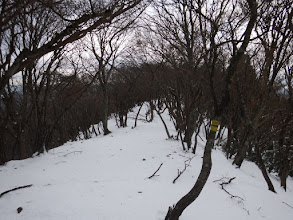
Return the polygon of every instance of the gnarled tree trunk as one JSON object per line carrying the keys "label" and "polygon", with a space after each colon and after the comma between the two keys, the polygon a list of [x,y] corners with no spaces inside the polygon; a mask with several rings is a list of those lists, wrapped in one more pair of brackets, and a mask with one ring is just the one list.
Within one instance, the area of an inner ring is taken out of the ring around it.
{"label": "gnarled tree trunk", "polygon": [[169,207],[169,209],[166,218],[165,216],[165,220],[178,220],[180,216],[183,212],[187,206],[188,206],[198,197],[202,190],[208,178],[212,167],[211,152],[214,146],[215,137],[216,135],[216,131],[211,130],[209,134],[208,133],[208,137],[203,157],[203,162],[202,166],[201,171],[195,184],[189,192],[183,197],[182,197],[174,207]]}

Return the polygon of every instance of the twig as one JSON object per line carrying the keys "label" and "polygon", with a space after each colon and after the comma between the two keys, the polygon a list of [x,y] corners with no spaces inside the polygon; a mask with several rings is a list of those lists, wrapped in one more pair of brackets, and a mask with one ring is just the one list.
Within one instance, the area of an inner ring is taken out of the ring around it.
{"label": "twig", "polygon": [[181,172],[178,168],[178,173],[177,177],[173,180],[173,184],[175,184],[176,180],[186,171],[187,166],[185,163],[185,166],[183,170]]}
{"label": "twig", "polygon": [[178,153],[179,156],[190,159],[189,157],[179,154]]}
{"label": "twig", "polygon": [[75,152],[82,153],[82,151],[73,151],[69,153],[68,153],[62,156],[66,156],[72,153],[77,153]]}
{"label": "twig", "polygon": [[27,185],[14,188],[1,193],[0,196],[0,198],[4,195],[10,192],[25,188],[31,187],[33,185],[31,184],[29,185]]}
{"label": "twig", "polygon": [[227,179],[229,179],[227,177],[223,177],[220,179],[212,181],[214,182],[223,181],[219,184],[221,185],[224,184],[222,185],[227,184],[228,184],[232,182],[232,179],[233,181],[236,177],[231,178],[227,181],[229,182],[225,182],[222,180]]}
{"label": "twig", "polygon": [[[227,182],[222,181],[219,185],[221,185],[221,187],[227,194],[231,196],[231,198],[236,198],[240,199],[241,202],[245,200],[239,196],[236,196],[232,194],[224,188],[224,185],[230,184],[236,177],[234,177],[230,178]],[[225,179],[223,178],[222,178],[219,180],[214,181],[214,182],[219,181]]]}
{"label": "twig", "polygon": [[[239,200],[237,202],[242,204],[244,205],[243,201],[245,200],[239,196],[236,196],[232,194],[224,188],[224,186],[230,184],[236,177],[229,178],[225,177],[222,177],[221,179],[213,181],[214,182],[222,181],[222,182],[218,184],[221,186],[222,190],[224,190],[232,199],[235,198]],[[241,208],[246,211],[249,216],[250,214],[249,209],[248,211],[245,207]],[[257,210],[259,211],[261,207]],[[228,181],[223,181],[226,180]]]}
{"label": "twig", "polygon": [[67,161],[60,161],[56,163],[54,164],[56,165],[60,163],[65,163]]}
{"label": "twig", "polygon": [[289,207],[293,209],[293,206],[292,206],[285,202],[281,202],[287,205]]}
{"label": "twig", "polygon": [[232,177],[234,178],[231,178],[227,181],[229,182],[224,182],[220,183],[221,186],[224,185],[230,184],[232,181],[233,180],[237,177]]}
{"label": "twig", "polygon": [[250,214],[249,210],[248,210],[244,208],[242,209],[246,211],[249,216]]}
{"label": "twig", "polygon": [[162,162],[159,167],[152,175],[147,178],[150,179],[155,176],[159,176],[157,175],[155,175],[160,169],[163,164]]}
{"label": "twig", "polygon": [[[184,168],[181,172],[178,168],[178,173],[177,177],[173,180],[173,184],[175,184],[176,180],[186,171],[186,168],[190,166],[190,164],[191,160],[195,157],[191,157],[193,158],[190,158],[184,162],[185,164]],[[186,163],[188,160],[188,164]],[[182,156],[181,154],[180,156]]]}
{"label": "twig", "polygon": [[226,178],[227,177],[222,177],[221,179],[215,180],[212,182],[217,182],[222,180]]}
{"label": "twig", "polygon": [[223,190],[229,195],[232,197],[230,198],[237,198],[241,200],[242,201],[244,201],[244,199],[238,196],[236,196],[227,191],[223,186],[224,185],[221,185]]}
{"label": "twig", "polygon": [[204,141],[202,137],[199,135],[197,136],[203,141]]}

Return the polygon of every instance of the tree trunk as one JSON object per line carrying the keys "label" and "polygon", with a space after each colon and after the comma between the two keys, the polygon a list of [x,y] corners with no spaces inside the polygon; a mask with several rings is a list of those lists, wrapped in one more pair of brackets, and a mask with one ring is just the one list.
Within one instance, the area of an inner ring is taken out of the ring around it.
{"label": "tree trunk", "polygon": [[281,187],[283,187],[286,192],[286,180],[288,176],[289,172],[289,167],[288,154],[289,152],[285,150],[286,148],[286,146],[284,142],[285,141],[286,131],[288,125],[291,120],[292,116],[291,113],[290,115],[286,117],[280,131],[279,136],[278,145],[280,161],[280,169],[279,174],[281,181]]}
{"label": "tree trunk", "polygon": [[137,122],[139,114],[142,108],[144,103],[141,103],[138,111],[136,115],[135,121],[134,128],[137,126]]}
{"label": "tree trunk", "polygon": [[195,154],[196,153],[197,143],[198,141],[197,140],[200,130],[200,128],[201,124],[198,124],[195,132],[194,143],[193,150],[192,148],[192,153]]}
{"label": "tree trunk", "polygon": [[186,121],[186,125],[184,141],[188,144],[187,145],[188,151],[191,147],[192,141],[192,137],[195,131],[196,123],[197,114],[196,116],[196,110],[194,106],[190,106],[190,111],[187,117]]}
{"label": "tree trunk", "polygon": [[[216,128],[220,122],[214,120],[212,123],[211,129],[207,136],[207,142],[205,147],[205,151],[203,157],[203,162],[201,171],[197,180],[195,184],[191,190],[183,197],[182,197],[174,207],[170,207],[166,216],[164,220],[178,220],[180,216],[187,206],[188,206],[198,197],[204,186],[209,176],[212,167],[211,154],[212,149],[214,146],[215,137],[217,129]],[[250,12],[250,18],[244,33],[244,38],[242,43],[240,47],[236,53],[234,53],[230,60],[230,63],[227,70],[227,74],[225,78],[225,84],[222,97],[219,105],[215,97],[213,98],[214,103],[216,120],[222,117],[225,109],[229,106],[230,98],[231,79],[236,69],[238,64],[246,49],[250,40],[250,36],[253,28],[256,21],[257,15],[257,4],[256,0],[246,0],[249,6]],[[214,93],[214,88],[211,83],[211,89]],[[213,23],[212,25],[217,29]],[[217,52],[217,48],[212,48],[216,50]]]}
{"label": "tree trunk", "polygon": [[155,109],[161,120],[163,124],[169,140],[171,137],[170,133],[169,132],[168,128],[164,120],[161,115],[160,111],[155,108]]}
{"label": "tree trunk", "polygon": [[214,144],[216,132],[211,130],[208,135],[207,141],[203,157],[203,162],[201,171],[197,180],[195,184],[191,190],[183,197],[182,197],[174,207],[175,208],[169,207],[169,209],[167,215],[164,220],[178,220],[180,216],[185,209],[187,207],[198,197],[203,188],[206,183],[210,173],[212,167],[211,152],[214,146]]}
{"label": "tree trunk", "polygon": [[126,127],[127,125],[127,111],[121,110],[123,111],[119,111],[118,115],[119,113],[119,121],[120,127]]}
{"label": "tree trunk", "polygon": [[124,119],[123,118],[124,116],[122,111],[119,111],[118,115],[119,113],[119,127],[124,127]]}
{"label": "tree trunk", "polygon": [[108,129],[108,115],[109,101],[108,92],[106,88],[103,91],[103,96],[104,94],[103,101],[103,117],[102,121],[104,133],[104,135],[106,135],[110,133],[111,133]]}
{"label": "tree trunk", "polygon": [[231,143],[232,141],[232,126],[228,125],[228,134],[227,141],[225,146],[225,150],[227,159],[231,157],[232,155]]}
{"label": "tree trunk", "polygon": [[[284,165],[283,163],[279,174],[280,176],[281,183],[281,187],[283,187],[286,192],[286,182],[289,172],[289,166],[285,166]],[[288,163],[286,164],[288,165]]]}
{"label": "tree trunk", "polygon": [[249,131],[245,131],[245,133],[241,140],[240,145],[239,147],[238,145],[238,151],[233,162],[233,164],[234,164],[239,168],[240,168],[246,156],[247,151],[249,146],[245,144],[246,141],[250,133]]}
{"label": "tree trunk", "polygon": [[266,182],[267,182],[268,188],[271,191],[275,193],[276,193],[276,192],[272,183],[270,179],[266,170],[266,168],[262,158],[261,154],[259,150],[259,146],[256,144],[255,148],[257,161],[258,161],[258,165],[263,175]]}
{"label": "tree trunk", "polygon": [[154,118],[154,111],[155,107],[153,102],[151,99],[150,104],[150,113],[151,115],[150,122],[152,122]]}
{"label": "tree trunk", "polygon": [[197,121],[195,126],[196,126],[194,133],[195,133],[194,142],[194,146],[192,150],[192,153],[195,154],[197,146],[198,141],[197,140],[199,133],[200,132],[203,121],[203,117],[201,116],[199,116],[199,119]]}
{"label": "tree trunk", "polygon": [[1,139],[0,142],[0,166],[5,164],[5,163],[7,160],[6,155],[6,151],[4,150],[4,146],[1,142]]}
{"label": "tree trunk", "polygon": [[195,129],[192,129],[188,126],[185,131],[184,142],[186,142],[187,146],[188,151],[191,147],[192,141],[191,141],[194,130]]}

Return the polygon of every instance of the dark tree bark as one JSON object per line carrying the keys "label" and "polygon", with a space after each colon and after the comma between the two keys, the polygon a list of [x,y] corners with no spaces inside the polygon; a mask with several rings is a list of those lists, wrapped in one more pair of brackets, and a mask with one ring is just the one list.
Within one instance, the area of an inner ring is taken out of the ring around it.
{"label": "dark tree bark", "polygon": [[137,125],[137,121],[141,110],[144,104],[143,101],[140,105],[139,109],[136,115],[135,120],[134,129]]}
{"label": "dark tree bark", "polygon": [[187,207],[198,197],[202,190],[210,174],[210,172],[212,167],[211,152],[214,145],[214,143],[216,132],[214,131],[210,131],[210,132],[207,139],[207,144],[206,144],[203,158],[203,162],[202,166],[201,171],[195,184],[192,188],[185,196],[180,199],[174,207],[175,208],[169,207],[169,209],[167,215],[164,220],[178,220],[181,214],[182,214],[186,207]]}
{"label": "dark tree bark", "polygon": [[[230,101],[230,97],[231,79],[233,75],[236,70],[237,66],[247,47],[249,43],[252,30],[256,21],[257,15],[257,4],[256,0],[247,0],[250,12],[250,17],[246,29],[244,33],[244,39],[240,47],[233,55],[230,60],[230,65],[228,66],[224,89],[220,104],[219,106],[215,96],[213,97],[215,114],[215,120],[222,118],[224,112],[228,106]],[[186,207],[190,205],[199,195],[204,186],[205,185],[210,173],[212,165],[211,156],[211,152],[214,145],[215,138],[216,132],[212,123],[211,129],[208,135],[203,158],[203,163],[201,171],[197,180],[195,184],[191,190],[183,197],[178,202],[174,207],[175,208],[170,207],[166,216],[165,220],[178,220],[181,214],[182,214]],[[213,83],[211,83],[211,92],[214,93]],[[216,54],[216,48],[214,48],[215,52]]]}
{"label": "dark tree bark", "polygon": [[238,151],[233,161],[233,165],[234,164],[239,168],[240,168],[246,156],[247,151],[249,147],[250,146],[246,144],[246,141],[250,134],[250,132],[246,130],[244,130],[244,134],[241,138],[240,143],[238,147]]}
{"label": "dark tree bark", "polygon": [[156,107],[155,109],[161,120],[164,126],[168,139],[169,139],[173,136],[171,136],[167,126],[162,116],[161,115],[160,109],[159,111]]}
{"label": "dark tree bark", "polygon": [[108,91],[106,87],[103,91],[103,117],[102,121],[104,133],[104,135],[110,134],[111,132],[108,128],[108,122],[109,106],[109,100]]}
{"label": "dark tree bark", "polygon": [[279,136],[278,145],[279,156],[280,164],[280,169],[279,174],[281,182],[281,187],[283,187],[286,192],[287,185],[287,181],[286,181],[289,174],[290,166],[289,167],[290,162],[288,158],[289,150],[284,143],[286,135],[286,130],[288,126],[288,125],[292,119],[293,116],[291,112],[285,119],[281,127]]}
{"label": "dark tree bark", "polygon": [[268,189],[273,192],[276,193],[276,192],[272,183],[269,177],[263,160],[259,149],[259,146],[256,144],[255,148],[256,154],[258,165],[261,171],[268,186]]}

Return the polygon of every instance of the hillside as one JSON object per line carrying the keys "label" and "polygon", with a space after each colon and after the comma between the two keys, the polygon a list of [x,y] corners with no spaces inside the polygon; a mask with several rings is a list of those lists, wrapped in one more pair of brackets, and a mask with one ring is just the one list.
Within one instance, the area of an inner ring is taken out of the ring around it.
{"label": "hillside", "polygon": [[[138,127],[131,129],[134,121],[129,119],[129,126],[125,128],[116,128],[114,119],[111,119],[109,127],[112,133],[106,136],[100,136],[87,140],[69,142],[40,156],[20,161],[11,161],[0,167],[0,193],[21,186],[34,184],[30,187],[13,191],[0,197],[0,215],[1,220],[19,219],[24,220],[63,220],[67,219],[74,220],[86,219],[111,220],[163,220],[169,206],[177,202],[193,186],[201,167],[204,142],[199,142],[196,154],[183,152],[180,142],[173,140],[166,140],[166,135],[159,117],[155,117],[153,123],[147,123],[142,120],[138,121]],[[211,174],[206,185],[198,199],[186,210],[180,219],[185,220],[203,219],[207,220],[218,219],[232,220],[236,219],[241,220],[276,219],[289,220],[293,219],[293,179],[289,177],[287,193],[282,190],[276,177],[270,176],[278,194],[268,191],[266,184],[259,169],[255,164],[245,161],[241,169],[236,169],[219,148],[213,149],[213,166]],[[220,183],[235,177],[230,184],[224,185],[226,192],[221,188]],[[186,163],[186,171],[177,179],[175,184],[172,183],[178,173],[184,169]],[[154,177],[148,178],[162,165]],[[18,206],[23,209],[18,215],[17,211]],[[173,127],[169,121],[169,128]],[[231,197],[228,193],[235,196]]]}

